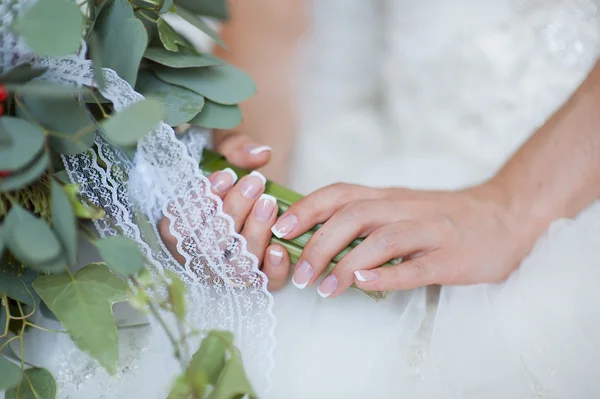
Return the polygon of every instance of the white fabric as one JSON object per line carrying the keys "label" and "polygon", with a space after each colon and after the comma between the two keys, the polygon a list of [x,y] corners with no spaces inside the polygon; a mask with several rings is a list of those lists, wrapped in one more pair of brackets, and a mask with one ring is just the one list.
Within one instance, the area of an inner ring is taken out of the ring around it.
{"label": "white fabric", "polygon": [[[518,146],[573,92],[595,61],[600,44],[599,1],[577,0],[463,0],[387,1],[333,0],[313,2],[315,32],[306,40],[302,98],[302,125],[294,169],[294,187],[305,193],[338,180],[379,186],[398,185],[420,188],[454,188],[477,183],[494,173]],[[518,270],[504,284],[421,289],[392,295],[378,304],[352,291],[336,299],[321,299],[313,287],[301,291],[290,285],[275,295],[275,313],[278,317],[275,386],[268,399],[333,398],[518,399],[600,398],[600,381],[597,376],[600,356],[600,293],[596,287],[600,279],[600,203],[593,204],[573,220],[557,220],[544,234]]]}

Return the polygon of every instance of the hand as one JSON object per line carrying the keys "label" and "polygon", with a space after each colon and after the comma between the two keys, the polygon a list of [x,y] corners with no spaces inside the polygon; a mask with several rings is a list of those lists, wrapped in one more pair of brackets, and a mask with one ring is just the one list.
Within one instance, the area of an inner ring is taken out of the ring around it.
{"label": "hand", "polygon": [[[336,297],[354,283],[362,289],[377,291],[404,290],[432,284],[470,284],[501,281],[515,269],[534,243],[525,233],[526,220],[516,220],[505,204],[502,192],[490,186],[481,186],[463,191],[449,192],[418,191],[403,189],[375,189],[356,185],[336,184],[317,191],[291,206],[279,219],[272,230],[279,237],[293,238],[305,232],[318,223],[325,223],[308,242],[296,267],[292,281],[299,289],[315,283],[333,257],[359,236],[367,238],[343,258],[317,288],[322,297]],[[395,266],[377,267],[394,258],[403,258],[403,262]]]}
{"label": "hand", "polygon": [[[223,200],[223,211],[233,218],[235,225],[235,231],[242,234],[247,239],[247,249],[257,257],[263,270],[269,277],[268,289],[272,290],[277,289],[285,283],[290,265],[289,256],[285,248],[278,244],[270,245],[271,234],[270,230],[274,223],[277,215],[276,198],[263,194],[266,180],[262,174],[254,172],[244,177],[236,184],[237,176],[230,168],[211,174],[208,178],[212,185],[212,191]],[[216,151],[224,155],[229,162],[239,167],[247,169],[254,169],[264,165],[270,160],[271,152],[269,147],[255,143],[248,137],[240,134],[230,133],[224,133],[214,136],[214,142]],[[165,246],[179,263],[184,264],[186,259],[177,251],[177,239],[170,232],[170,223],[168,218],[163,217],[159,223],[158,229]]]}

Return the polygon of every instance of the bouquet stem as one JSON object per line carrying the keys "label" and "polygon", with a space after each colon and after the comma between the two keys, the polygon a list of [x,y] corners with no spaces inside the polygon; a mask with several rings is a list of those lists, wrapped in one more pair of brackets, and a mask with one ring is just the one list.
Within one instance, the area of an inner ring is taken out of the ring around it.
{"label": "bouquet stem", "polygon": [[[247,175],[249,171],[234,166],[227,162],[223,156],[215,152],[205,149],[200,164],[200,170],[207,176],[216,171],[228,168],[233,169],[239,177]],[[303,198],[303,196],[295,192],[273,182],[268,179],[265,189],[265,193],[271,195],[277,199],[278,207],[278,215],[283,214],[289,207],[293,203]],[[294,264],[298,261],[305,246],[309,239],[318,229],[321,225],[317,225],[307,232],[296,238],[287,240],[278,238],[274,236],[271,237],[271,243],[281,244],[288,251],[291,263]],[[355,247],[361,243],[363,239],[357,239],[335,257],[325,270],[328,274],[340,260]],[[378,300],[385,298],[386,293],[382,292],[366,291],[353,286],[355,288],[373,299]],[[391,264],[386,263],[383,267]]]}

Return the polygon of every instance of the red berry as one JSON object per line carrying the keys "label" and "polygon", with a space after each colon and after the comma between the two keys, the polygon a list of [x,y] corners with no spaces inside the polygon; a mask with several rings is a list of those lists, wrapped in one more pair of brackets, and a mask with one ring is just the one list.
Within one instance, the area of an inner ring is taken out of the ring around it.
{"label": "red berry", "polygon": [[3,84],[0,84],[0,101],[5,101],[8,97],[8,92],[6,88]]}
{"label": "red berry", "polygon": [[5,178],[9,176],[11,173],[11,172],[6,170],[2,170],[1,172],[0,170],[0,176],[1,178]]}

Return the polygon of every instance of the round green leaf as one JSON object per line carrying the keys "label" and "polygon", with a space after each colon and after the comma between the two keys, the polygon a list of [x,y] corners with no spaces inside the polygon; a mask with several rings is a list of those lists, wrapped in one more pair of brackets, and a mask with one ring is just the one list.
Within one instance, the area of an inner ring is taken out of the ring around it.
{"label": "round green leaf", "polygon": [[49,261],[56,258],[60,255],[61,246],[57,238],[46,222],[36,217],[29,213],[25,213],[26,216],[14,227],[12,234],[8,242],[8,246],[12,253],[20,260],[29,265],[34,265]]}
{"label": "round green leaf", "polygon": [[181,50],[177,52],[169,51],[163,48],[153,47],[148,47],[143,57],[160,64],[174,68],[183,68],[204,67],[225,65],[223,61],[213,55],[196,53],[188,50]]}
{"label": "round green leaf", "polygon": [[167,274],[171,282],[168,287],[169,300],[174,314],[181,320],[185,320],[186,309],[185,302],[186,287],[182,280],[174,273],[169,271]]}
{"label": "round green leaf", "polygon": [[181,47],[185,48],[192,49],[193,47],[188,40],[183,37],[172,28],[166,21],[161,18],[158,18],[157,25],[159,37],[165,49],[173,52],[177,52]]}
{"label": "round green leaf", "polygon": [[84,18],[74,0],[44,0],[35,2],[32,7],[19,18],[14,25],[15,31],[22,36],[33,51],[44,56],[56,57],[76,52],[79,48],[84,26]]}
{"label": "round green leaf", "polygon": [[225,399],[246,397],[252,399],[256,399],[257,397],[252,388],[245,372],[241,356],[238,349],[234,347],[230,352],[230,356],[225,365],[219,379],[214,388],[214,390],[211,394],[211,399]]}
{"label": "round green leaf", "polygon": [[35,80],[22,83],[16,83],[6,84],[7,89],[21,96],[28,95],[33,95],[37,97],[42,97],[52,99],[59,99],[74,98],[78,96],[82,96],[88,93],[90,90],[84,87],[79,87],[54,83],[45,81]]}
{"label": "round green leaf", "polygon": [[48,153],[44,152],[26,168],[12,173],[9,177],[5,178],[0,181],[0,192],[6,192],[15,190],[26,186],[37,180],[47,169],[49,161]]}
{"label": "round green leaf", "polygon": [[201,372],[206,374],[210,383],[214,385],[218,380],[227,359],[227,353],[233,344],[233,335],[227,331],[223,331],[211,330],[202,341],[199,350],[193,354],[190,364],[190,368],[193,373],[197,373]]}
{"label": "round green leaf", "polygon": [[136,144],[138,140],[153,130],[164,118],[166,111],[161,102],[155,99],[148,99],[135,103],[119,113],[114,114],[109,118],[102,121],[102,127],[108,138],[116,144],[122,146],[131,146]]}
{"label": "round green leaf", "polygon": [[21,64],[11,69],[0,75],[0,82],[7,83],[21,83],[29,81],[43,74],[47,69],[39,67],[34,67],[30,64]]}
{"label": "round green leaf", "polygon": [[44,132],[31,123],[20,118],[12,117],[0,117],[0,129],[7,133],[11,141],[10,145],[0,146],[0,170],[15,170],[23,167],[33,160],[35,156],[39,153],[44,144]]}
{"label": "round green leaf", "polygon": [[179,6],[180,5],[186,8],[199,15],[218,18],[223,20],[227,19],[229,15],[228,8],[227,0],[175,0],[175,4]]}
{"label": "round green leaf", "polygon": [[[15,364],[0,355],[0,391],[12,388],[18,385],[21,380],[21,369]],[[4,331],[4,325],[0,326],[0,330]]]}
{"label": "round green leaf", "polygon": [[[31,285],[33,281],[37,276],[36,273],[26,269],[23,274],[19,275],[16,271],[9,269],[7,270],[0,270],[0,293],[4,293],[9,297],[20,302],[32,306],[36,303],[39,303],[39,298],[33,289]],[[0,323],[0,333],[4,327]]]}
{"label": "round green leaf", "polygon": [[48,370],[40,368],[33,368],[24,371],[24,377],[18,387],[7,390],[5,394],[6,399],[56,399],[56,383],[53,377]]}
{"label": "round green leaf", "polygon": [[52,180],[51,185],[51,212],[53,229],[54,229],[67,253],[69,262],[72,266],[77,263],[77,238],[76,221],[70,201],[60,185],[56,181]]}
{"label": "round green leaf", "polygon": [[112,271],[123,276],[129,276],[138,272],[143,268],[144,260],[139,248],[137,244],[128,238],[121,236],[110,236],[95,242],[97,248],[101,257]]}
{"label": "round green leaf", "polygon": [[154,70],[157,76],[163,81],[190,89],[217,103],[228,105],[232,105],[237,104],[251,97],[256,91],[256,87],[251,77],[244,72],[230,65],[224,65],[215,67],[176,69],[157,66]]}
{"label": "round green leaf", "polygon": [[153,97],[159,99],[165,107],[167,115],[164,122],[172,126],[177,126],[188,122],[203,109],[204,103],[204,97],[194,92],[178,86],[165,83],[154,76],[151,72],[141,70],[136,87],[136,90],[146,97]]}
{"label": "round green leaf", "polygon": [[238,105],[226,105],[218,104],[208,100],[205,100],[205,104],[202,110],[199,114],[189,121],[190,124],[213,129],[231,129],[236,127],[242,122],[242,114]]}

